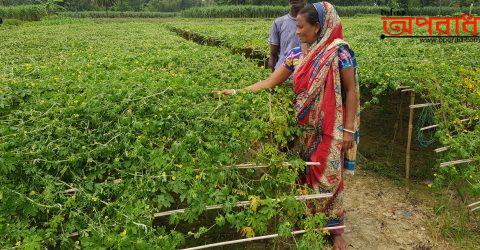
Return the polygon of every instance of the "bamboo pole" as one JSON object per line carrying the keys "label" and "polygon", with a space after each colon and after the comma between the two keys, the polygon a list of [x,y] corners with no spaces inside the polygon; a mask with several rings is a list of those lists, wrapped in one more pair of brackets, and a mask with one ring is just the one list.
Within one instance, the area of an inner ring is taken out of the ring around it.
{"label": "bamboo pole", "polygon": [[476,205],[479,205],[480,203],[480,201],[473,203],[469,205],[468,206],[468,207],[472,207]]}
{"label": "bamboo pole", "polygon": [[435,128],[439,126],[439,124],[434,124],[436,125],[433,125],[421,128],[420,131],[428,130],[431,129]]}
{"label": "bamboo pole", "polygon": [[407,147],[406,150],[406,159],[405,176],[408,181],[410,176],[410,171],[411,149],[411,145],[413,129],[413,123],[414,109],[411,107],[414,105],[415,99],[415,92],[410,92],[409,120],[408,129]]}
{"label": "bamboo pole", "polygon": [[73,232],[75,233],[71,233],[69,237],[72,238],[80,236],[79,235],[79,233],[77,232]]}
{"label": "bamboo pole", "polygon": [[401,92],[412,92],[415,90],[411,89],[402,89]]}
{"label": "bamboo pole", "polygon": [[[250,167],[261,166],[254,163],[242,163],[244,164],[240,164],[232,166],[224,166],[227,167]],[[308,166],[320,165],[320,162],[305,162],[305,165]],[[292,164],[288,162],[283,162],[282,164],[285,166],[291,166]],[[264,167],[266,167],[265,165]]]}
{"label": "bamboo pole", "polygon": [[471,208],[471,212],[475,211],[479,209],[480,209],[480,206],[477,207],[472,209]]}
{"label": "bamboo pole", "polygon": [[[299,201],[314,199],[325,198],[329,198],[333,196],[333,194],[331,193],[323,193],[319,194],[316,194],[299,196],[295,196],[295,199]],[[157,218],[171,215],[179,213],[183,213],[187,210],[185,209],[179,209],[175,210],[172,210],[158,213],[154,214],[154,217]],[[243,207],[251,205],[251,201],[239,201],[241,202],[237,202],[235,206],[238,207]],[[224,207],[224,205],[220,204],[216,205],[207,206],[205,210],[211,210],[220,209]],[[279,201],[279,198],[275,200]]]}
{"label": "bamboo pole", "polygon": [[64,194],[71,195],[76,193],[77,191],[78,193],[78,189],[74,188],[71,188],[71,189],[64,190]]}
{"label": "bamboo pole", "polygon": [[[420,131],[422,131],[438,127],[439,125],[440,124],[436,124],[434,125],[428,126],[420,129]],[[463,119],[459,121],[461,122],[465,122],[471,120],[468,118],[467,119]]]}
{"label": "bamboo pole", "polygon": [[412,88],[409,86],[400,86],[396,89],[398,90]]}
{"label": "bamboo pole", "polygon": [[[254,241],[261,240],[269,239],[279,237],[279,234],[270,234],[272,235],[267,235],[248,238],[235,240],[216,243],[200,246],[182,249],[183,250],[195,250],[204,249],[223,246]],[[322,229],[324,230],[328,230],[343,229],[346,227],[344,226],[338,226],[334,227],[326,227]],[[302,234],[306,232],[306,230],[297,230],[299,231],[294,231],[290,234],[295,235]]]}
{"label": "bamboo pole", "polygon": [[440,103],[425,103],[421,104],[415,104],[417,105],[411,104],[410,107],[412,109],[417,108],[421,108],[425,107],[434,106],[440,105]]}
{"label": "bamboo pole", "polygon": [[449,146],[445,146],[445,147],[438,148],[434,150],[434,152],[438,153],[446,151],[450,148]]}
{"label": "bamboo pole", "polygon": [[458,160],[447,162],[442,163],[441,162],[440,167],[444,167],[456,165],[460,164],[467,163],[475,161],[475,159],[471,158],[473,159],[466,159]]}
{"label": "bamboo pole", "polygon": [[[254,169],[269,168],[269,166],[261,165],[257,165],[254,163],[245,163],[241,164],[234,165],[224,166],[220,168],[227,169],[231,168],[242,169]],[[305,162],[305,165],[308,166],[315,166],[320,165],[320,162]],[[283,166],[291,166],[292,164],[288,162],[282,162]],[[195,171],[199,171],[203,169],[194,169]]]}

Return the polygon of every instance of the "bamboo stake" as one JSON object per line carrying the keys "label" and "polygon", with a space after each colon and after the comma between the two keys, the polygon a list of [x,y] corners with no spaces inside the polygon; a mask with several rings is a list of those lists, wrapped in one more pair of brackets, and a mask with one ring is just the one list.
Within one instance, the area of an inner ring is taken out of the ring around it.
{"label": "bamboo stake", "polygon": [[409,86],[399,86],[397,89],[398,90],[403,89],[412,88]]}
{"label": "bamboo stake", "polygon": [[[229,241],[222,242],[210,244],[189,248],[182,249],[185,250],[195,250],[211,248],[216,247],[229,245],[248,242],[260,240],[269,239],[279,237],[279,235],[277,234],[270,234],[272,235],[268,235],[255,237],[248,238]],[[344,226],[338,226],[334,227],[326,227],[322,229],[324,230],[329,230],[342,229],[346,227]],[[305,232],[307,231],[305,230],[298,230],[300,231],[295,231],[290,234],[295,235],[306,233]]]}
{"label": "bamboo stake", "polygon": [[413,129],[413,123],[414,109],[411,107],[414,105],[415,99],[415,92],[410,92],[409,120],[408,131],[407,145],[406,152],[406,171],[405,175],[407,180],[409,180],[410,172],[410,162],[411,154],[410,149],[411,151],[411,145]]}
{"label": "bamboo stake", "polygon": [[473,203],[467,206],[470,207],[480,204],[480,201]]}
{"label": "bamboo stake", "polygon": [[[331,193],[324,193],[320,194],[314,194],[310,195],[296,196],[295,199],[299,201],[314,199],[323,198],[329,198],[333,196],[333,194]],[[157,218],[172,215],[172,214],[183,213],[187,210],[185,209],[176,209],[178,210],[174,210],[162,212],[154,214],[154,217]],[[241,201],[236,203],[236,207],[243,207],[251,205],[251,201]],[[220,209],[224,207],[224,205],[221,204],[208,206],[207,205],[206,210],[211,210]],[[279,198],[275,200],[279,201]]]}
{"label": "bamboo stake", "polygon": [[434,124],[436,125],[433,125],[421,128],[420,131],[422,131],[430,129],[435,128],[439,126],[439,124]]}
{"label": "bamboo stake", "polygon": [[434,106],[440,105],[440,103],[426,103],[422,104],[417,104],[415,105],[411,104],[410,107],[412,109],[417,108],[421,108],[425,107]]}
{"label": "bamboo stake", "polygon": [[446,151],[450,148],[449,146],[445,146],[445,147],[438,148],[434,150],[437,154],[438,153]]}
{"label": "bamboo stake", "polygon": [[69,189],[68,189],[64,191],[64,194],[70,195],[73,194],[74,194],[79,191],[77,190],[79,189],[73,188]]}
{"label": "bamboo stake", "polygon": [[[254,169],[269,168],[269,166],[261,165],[257,165],[254,163],[242,163],[244,164],[240,164],[220,167],[226,169],[230,168],[245,169]],[[315,166],[320,165],[320,162],[305,162],[305,165],[308,166]],[[291,166],[292,164],[288,162],[283,162],[282,164],[285,166]],[[199,171],[202,169],[195,169],[195,171]]]}
{"label": "bamboo stake", "polygon": [[401,92],[412,92],[415,90],[411,89],[402,89]]}
{"label": "bamboo stake", "polygon": [[[233,166],[236,167],[243,167],[260,166],[253,163],[242,163],[244,164],[240,164]],[[320,165],[320,162],[305,162],[306,167],[307,166]],[[291,166],[292,164],[288,162],[283,162],[282,164],[285,166]],[[228,167],[233,167],[231,166],[225,166]],[[265,165],[264,167],[266,167]]]}
{"label": "bamboo stake", "polygon": [[460,164],[467,163],[475,161],[475,159],[461,159],[463,160],[458,160],[454,161],[446,162],[440,164],[440,167],[444,167],[456,165]]}
{"label": "bamboo stake", "polygon": [[[320,162],[305,162],[305,165],[308,166],[313,166],[320,165]],[[291,163],[287,162],[285,162],[284,165],[287,166],[291,166]]]}
{"label": "bamboo stake", "polygon": [[[439,124],[435,124],[435,125],[428,126],[420,129],[420,131],[423,131],[428,129],[435,128],[439,126]],[[467,118],[468,119],[463,119],[459,121],[461,122],[465,122],[471,120]]]}
{"label": "bamboo stake", "polygon": [[471,212],[475,211],[479,209],[480,209],[480,206],[477,207],[472,209],[471,208]]}

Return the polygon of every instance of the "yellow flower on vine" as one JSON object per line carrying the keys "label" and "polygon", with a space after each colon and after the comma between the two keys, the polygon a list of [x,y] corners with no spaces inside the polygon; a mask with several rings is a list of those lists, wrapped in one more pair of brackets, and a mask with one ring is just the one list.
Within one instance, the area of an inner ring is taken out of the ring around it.
{"label": "yellow flower on vine", "polygon": [[255,237],[255,233],[251,227],[244,227],[241,231],[241,233],[247,237],[248,238]]}
{"label": "yellow flower on vine", "polygon": [[260,197],[252,195],[252,196],[249,197],[250,203],[250,208],[252,211],[256,212],[258,207],[260,204]]}
{"label": "yellow flower on vine", "polygon": [[464,78],[466,85],[468,90],[473,90],[474,88],[474,84],[472,80],[467,78]]}

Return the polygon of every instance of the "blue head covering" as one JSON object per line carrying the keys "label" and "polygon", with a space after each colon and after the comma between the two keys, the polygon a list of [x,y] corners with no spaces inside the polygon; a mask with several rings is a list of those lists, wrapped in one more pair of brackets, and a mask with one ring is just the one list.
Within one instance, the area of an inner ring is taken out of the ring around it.
{"label": "blue head covering", "polygon": [[318,3],[314,3],[313,5],[317,11],[318,15],[318,17],[320,24],[320,31],[323,27],[324,23],[324,7],[323,2],[316,2]]}

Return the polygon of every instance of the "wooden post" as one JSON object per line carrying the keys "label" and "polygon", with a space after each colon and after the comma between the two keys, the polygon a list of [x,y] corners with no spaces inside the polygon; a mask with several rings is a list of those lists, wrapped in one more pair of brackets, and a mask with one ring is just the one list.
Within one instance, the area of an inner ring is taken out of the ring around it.
{"label": "wooden post", "polygon": [[415,94],[412,90],[410,93],[409,118],[408,133],[408,135],[406,153],[406,177],[407,181],[409,180],[410,172],[410,158],[411,158],[410,154],[412,137],[413,129],[413,124],[414,108],[410,107],[415,104]]}

